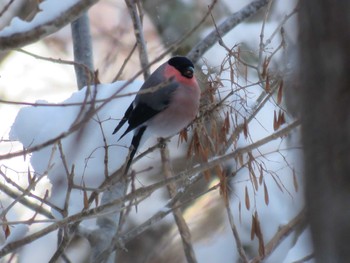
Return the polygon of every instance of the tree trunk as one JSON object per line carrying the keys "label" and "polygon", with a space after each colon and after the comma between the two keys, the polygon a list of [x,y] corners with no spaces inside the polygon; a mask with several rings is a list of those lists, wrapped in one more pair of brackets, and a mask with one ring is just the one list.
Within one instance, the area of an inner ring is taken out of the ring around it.
{"label": "tree trunk", "polygon": [[316,262],[350,262],[349,240],[350,236],[350,17],[348,13],[350,9],[350,1],[338,0],[309,0],[300,2],[300,48],[299,67],[301,80],[302,126],[302,134],[305,151],[305,174],[307,207],[315,249]]}

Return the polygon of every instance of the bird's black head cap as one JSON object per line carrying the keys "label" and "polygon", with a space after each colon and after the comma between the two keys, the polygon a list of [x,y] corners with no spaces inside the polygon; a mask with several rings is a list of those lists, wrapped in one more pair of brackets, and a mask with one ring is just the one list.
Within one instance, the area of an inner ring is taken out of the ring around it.
{"label": "bird's black head cap", "polygon": [[174,67],[185,77],[190,79],[193,77],[194,69],[194,65],[187,57],[177,56],[172,58],[168,61],[168,64]]}

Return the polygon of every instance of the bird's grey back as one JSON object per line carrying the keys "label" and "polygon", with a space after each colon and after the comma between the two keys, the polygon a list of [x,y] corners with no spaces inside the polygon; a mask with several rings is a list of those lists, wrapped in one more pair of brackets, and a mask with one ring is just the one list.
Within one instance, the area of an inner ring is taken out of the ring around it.
{"label": "bird's grey back", "polygon": [[[145,82],[139,91],[143,92],[148,89],[155,87],[156,90],[153,92],[141,94],[138,94],[135,99],[135,104],[142,103],[150,106],[156,110],[161,110],[167,107],[169,103],[171,95],[177,87],[179,85],[171,81],[170,83],[166,83],[170,81],[164,77],[164,71],[167,63],[164,63],[155,71],[153,73]],[[160,83],[168,84],[165,86],[160,86]]]}

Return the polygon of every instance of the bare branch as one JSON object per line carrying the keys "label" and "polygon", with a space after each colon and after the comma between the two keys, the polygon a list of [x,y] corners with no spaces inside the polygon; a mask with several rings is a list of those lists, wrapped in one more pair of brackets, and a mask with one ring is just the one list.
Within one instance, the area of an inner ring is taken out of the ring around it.
{"label": "bare branch", "polygon": [[[34,197],[34,196],[31,192],[36,186],[40,180],[44,178],[46,175],[44,174],[37,178],[32,178],[27,188],[25,189],[20,188],[22,187],[16,187],[22,191],[22,193],[21,194],[17,196],[17,198],[13,200],[13,202],[0,212],[0,217],[3,217],[16,203],[20,202],[21,199],[25,199],[27,197],[25,196],[30,196]],[[7,178],[7,176],[1,171],[0,170],[0,174],[5,178],[7,182],[12,182],[12,184],[16,184],[10,180],[12,179]],[[43,203],[45,202],[45,198],[43,199],[40,198],[35,196],[37,200],[38,199],[43,201],[41,202]],[[33,212],[37,213],[37,211],[35,211]]]}
{"label": "bare branch", "polygon": [[65,227],[60,228],[58,232],[59,240],[59,244],[57,249],[52,257],[50,258],[49,263],[53,263],[57,262],[60,257],[62,257],[62,259],[66,259],[66,263],[68,259],[65,255],[64,252],[64,251],[66,247],[70,243],[71,239],[71,236],[68,236],[67,231],[67,226],[63,226]]}
{"label": "bare branch", "polygon": [[[197,262],[197,261],[191,241],[191,234],[188,226],[182,214],[181,208],[175,208],[180,205],[179,200],[173,204],[172,210],[173,208],[173,215],[179,231],[182,241],[184,252],[188,263],[193,263]],[[172,178],[173,174],[170,162],[169,153],[165,140],[161,139],[161,161],[162,159],[164,178]],[[167,186],[170,198],[174,198],[178,191],[175,182],[170,182]]]}
{"label": "bare branch", "polygon": [[247,256],[245,252],[240,238],[235,224],[234,221],[232,212],[230,206],[229,201],[225,202],[226,210],[233,234],[234,238],[235,238],[237,250],[239,254],[242,261],[242,262],[247,263],[249,262]]}
{"label": "bare branch", "polygon": [[238,12],[233,14],[222,23],[207,36],[199,43],[195,46],[192,49],[187,55],[195,64],[203,54],[217,42],[218,42],[221,36],[223,36],[231,30],[245,19],[250,17],[255,14],[263,7],[268,3],[268,0],[258,0],[249,4]]}
{"label": "bare branch", "polygon": [[93,55],[90,30],[88,14],[85,12],[76,20],[71,23],[72,36],[74,53],[74,61],[78,63],[86,66],[90,71],[87,71],[80,67],[75,64],[75,70],[78,88],[79,90],[86,86],[90,85],[92,81],[94,68],[93,63]]}
{"label": "bare branch", "polygon": [[[54,218],[51,213],[51,212],[39,205],[28,200],[28,198],[20,198],[19,194],[13,190],[9,187],[5,185],[0,183],[0,191],[6,194],[10,197],[15,200],[18,200],[18,202],[30,209],[38,213],[47,217],[48,218],[52,219]],[[39,200],[44,200],[40,198]],[[31,196],[30,192],[29,195],[30,196]]]}
{"label": "bare branch", "polygon": [[137,4],[134,2],[138,0],[125,0],[126,4],[128,8],[131,18],[133,22],[135,37],[136,39],[139,52],[139,56],[141,64],[141,68],[146,70],[143,71],[144,78],[145,80],[149,77],[150,73],[149,68],[146,66],[149,64],[147,50],[142,27],[142,16],[143,16],[141,8],[137,8]]}
{"label": "bare branch", "polygon": [[[113,207],[113,211],[102,216],[97,218],[97,224],[99,228],[95,232],[94,230],[93,239],[89,240],[93,248],[91,257],[91,262],[104,262],[111,256],[111,252],[109,248],[115,237],[117,233],[117,230],[121,216],[121,212],[123,208],[123,202],[120,202],[117,208]],[[110,203],[111,201],[123,199],[127,190],[128,182],[127,180],[121,180],[121,181],[109,187],[109,189],[103,193],[101,204],[102,205]]]}
{"label": "bare branch", "polygon": [[126,58],[125,59],[123,63],[115,77],[113,78],[112,82],[114,82],[118,80],[119,80],[120,76],[122,75],[123,71],[125,68],[125,67],[129,61],[131,57],[135,51],[137,47],[137,43],[136,42]]}
{"label": "bare branch", "polygon": [[265,27],[269,13],[270,13],[271,7],[273,1],[268,1],[267,9],[264,15],[264,20],[263,18],[262,24],[260,36],[259,53],[259,69],[261,70],[263,62],[262,56],[264,49],[264,37]]}
{"label": "bare branch", "polygon": [[[154,184],[150,186],[138,189],[133,193],[126,195],[122,198],[119,198],[107,204],[98,206],[96,208],[85,210],[81,212],[65,218],[41,230],[23,238],[23,239],[8,244],[0,250],[0,257],[5,255],[20,247],[33,241],[67,224],[80,221],[86,219],[99,216],[107,211],[109,212],[117,210],[119,211],[121,203],[131,200],[143,195],[149,195],[150,191],[154,191],[170,183],[168,182],[184,181],[188,180],[190,182],[201,176],[200,172],[213,168],[225,161],[236,158],[244,153],[250,152],[255,149],[267,143],[287,134],[301,123],[299,121],[295,121],[284,128],[260,140],[245,147],[236,149],[234,152],[215,158],[215,159],[197,166],[187,171],[182,172],[170,178]],[[155,223],[155,220],[159,220],[163,218],[171,212],[171,208],[170,211],[160,211],[151,218],[137,229],[126,234],[122,239],[126,241],[141,233]],[[167,205],[168,207],[172,207],[174,202],[176,202],[180,196],[178,195],[172,199]],[[116,210],[110,210],[114,207]]]}
{"label": "bare branch", "polygon": [[[79,53],[79,57],[74,61],[65,60],[52,58],[44,57],[22,49],[18,48],[19,49],[14,49],[17,51],[33,57],[37,59],[38,59],[51,62],[61,64],[73,65],[74,66],[76,71],[79,71],[79,74],[82,74],[82,78],[86,78],[86,83],[89,84],[92,82],[93,78],[93,71],[92,58],[90,62],[88,57],[84,58],[85,54],[80,54],[79,48],[77,48]],[[80,42],[84,41],[84,39],[79,39]],[[88,44],[84,44],[85,47]],[[82,59],[78,58],[82,56]],[[91,56],[92,56],[92,52],[91,51]],[[86,47],[87,51],[88,47]],[[78,39],[75,40],[78,41]]]}
{"label": "bare branch", "polygon": [[8,9],[12,4],[14,1],[15,0],[10,0],[3,8],[0,12],[0,17],[3,16],[3,15]]}
{"label": "bare branch", "polygon": [[306,223],[306,210],[304,209],[287,224],[282,227],[266,245],[265,248],[265,255],[263,256],[257,256],[249,262],[253,263],[257,263],[268,257],[286,237],[287,237],[299,226]]}

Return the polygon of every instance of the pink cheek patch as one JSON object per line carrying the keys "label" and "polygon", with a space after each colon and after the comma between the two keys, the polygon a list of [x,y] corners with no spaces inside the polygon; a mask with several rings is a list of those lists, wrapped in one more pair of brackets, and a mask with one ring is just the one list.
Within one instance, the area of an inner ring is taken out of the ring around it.
{"label": "pink cheek patch", "polygon": [[175,81],[179,82],[184,85],[189,86],[198,85],[196,79],[194,75],[191,79],[190,79],[183,76],[181,74],[177,69],[169,65],[166,65],[164,71],[164,75],[167,79],[174,78],[175,78]]}

